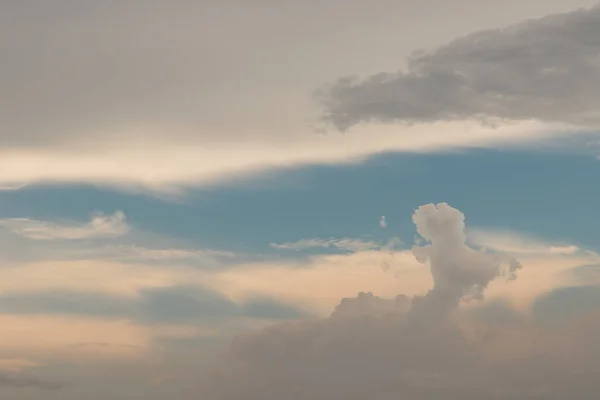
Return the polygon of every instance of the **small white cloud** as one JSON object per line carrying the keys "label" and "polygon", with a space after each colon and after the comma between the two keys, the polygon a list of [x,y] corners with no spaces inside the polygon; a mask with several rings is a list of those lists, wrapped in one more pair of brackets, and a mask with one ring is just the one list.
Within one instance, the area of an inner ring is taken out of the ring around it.
{"label": "small white cloud", "polygon": [[60,223],[23,218],[13,218],[0,220],[0,226],[6,228],[23,237],[35,240],[54,240],[59,239],[78,240],[83,239],[120,236],[129,231],[129,226],[126,220],[125,214],[121,211],[117,211],[111,215],[106,215],[99,213],[93,215],[90,221],[86,223],[76,223],[72,222]]}
{"label": "small white cloud", "polygon": [[387,223],[386,218],[385,216],[381,216],[381,218],[379,222],[379,226],[383,229],[385,229],[387,227]]}
{"label": "small white cloud", "polygon": [[413,304],[413,308],[422,313],[424,308],[438,315],[447,313],[458,305],[463,298],[482,298],[484,292],[492,281],[497,277],[504,275],[511,279],[515,278],[516,271],[521,268],[521,264],[516,260],[507,256],[491,254],[474,250],[466,243],[465,224],[465,217],[461,212],[445,203],[424,205],[418,208],[413,215],[413,221],[419,234],[428,244],[413,247],[412,251],[417,261],[429,264],[433,281],[433,286],[426,296]]}

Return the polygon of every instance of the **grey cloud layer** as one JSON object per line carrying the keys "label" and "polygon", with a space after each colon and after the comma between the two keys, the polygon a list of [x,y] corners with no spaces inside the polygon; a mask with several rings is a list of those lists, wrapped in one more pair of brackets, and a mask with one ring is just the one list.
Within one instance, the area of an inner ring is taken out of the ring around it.
{"label": "grey cloud layer", "polygon": [[278,325],[252,335],[239,336],[216,375],[213,399],[225,400],[244,398],[249,400],[286,398],[291,400],[326,399],[339,400],[373,398],[385,400],[402,398],[467,400],[484,399],[516,399],[520,400],[573,398],[579,400],[593,400],[600,387],[597,381],[600,351],[596,338],[600,331],[597,312],[586,319],[572,320],[570,325],[556,325],[551,329],[542,329],[514,310],[501,310],[510,320],[498,321],[493,314],[486,324],[481,316],[468,320],[428,326],[411,323],[400,314],[375,315],[358,315],[292,324]]}
{"label": "grey cloud layer", "polygon": [[433,52],[416,54],[409,59],[408,70],[395,73],[380,73],[361,80],[345,77],[319,92],[319,96],[324,109],[324,118],[342,130],[363,122],[402,122],[407,123],[473,119],[491,121],[499,119],[518,120],[534,120],[596,127],[600,125],[600,5],[592,8],[531,20],[503,29],[477,32],[451,42]]}
{"label": "grey cloud layer", "polygon": [[309,111],[306,93],[320,83],[348,73],[367,74],[374,70],[388,68],[416,48],[440,43],[444,38],[538,14],[588,4],[593,0],[505,0],[501,11],[489,12],[491,0],[463,0],[453,5],[443,0],[375,0],[370,3],[337,0],[293,2],[259,1],[250,2],[174,0],[168,3],[155,1],[108,2],[54,0],[51,7],[44,1],[0,2],[0,25],[4,28],[0,39],[3,61],[0,77],[0,123],[3,147],[28,147],[71,145],[80,140],[94,140],[94,146],[120,141],[127,135],[151,137],[154,129],[183,140],[189,135],[202,138],[204,142],[230,137],[255,140],[257,135],[272,137],[298,133],[296,124],[306,131],[305,120]]}
{"label": "grey cloud layer", "polygon": [[[600,351],[595,338],[600,329],[594,314],[571,320],[572,324],[565,328],[555,325],[553,330],[543,329],[527,316],[501,301],[494,301],[469,309],[459,307],[459,300],[474,295],[481,297],[488,282],[502,274],[501,264],[508,260],[493,254],[472,250],[465,245],[464,215],[445,204],[423,206],[416,211],[413,219],[420,235],[431,243],[415,249],[416,257],[426,255],[434,277],[434,286],[428,295],[410,300],[403,295],[389,301],[363,292],[356,299],[344,299],[329,318],[275,325],[260,332],[242,335],[237,338],[215,372],[209,398],[213,400],[247,399],[252,400],[282,399],[297,400],[319,399],[344,400],[441,399],[456,400],[495,399],[593,399],[600,387],[597,383]],[[514,261],[507,264],[508,277],[512,277],[518,266]]]}

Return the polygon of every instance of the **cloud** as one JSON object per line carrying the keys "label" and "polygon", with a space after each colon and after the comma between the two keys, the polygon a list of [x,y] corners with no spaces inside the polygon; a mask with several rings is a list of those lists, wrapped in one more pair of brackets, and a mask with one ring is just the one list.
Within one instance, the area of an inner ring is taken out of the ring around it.
{"label": "cloud", "polygon": [[21,372],[31,368],[38,367],[42,365],[37,362],[29,360],[16,358],[0,358],[0,371],[11,372]]}
{"label": "cloud", "polygon": [[[0,222],[0,252],[2,260],[8,263],[21,265],[31,263],[53,260],[71,261],[76,260],[84,260],[107,261],[121,263],[156,265],[189,266],[206,269],[243,260],[249,258],[248,254],[197,246],[175,237],[170,237],[138,230],[130,227],[125,235],[110,237],[105,237],[101,240],[55,240],[36,240],[34,247],[30,238],[16,234],[13,229],[8,228]],[[17,228],[18,223],[7,223],[13,228]],[[67,225],[76,225],[74,222]]]}
{"label": "cloud", "polygon": [[394,73],[379,73],[361,80],[350,78],[341,79],[321,91],[320,100],[324,110],[324,118],[342,130],[363,122],[376,122],[427,123],[441,121],[480,120],[489,123],[531,120],[596,129],[600,126],[600,43],[597,39],[600,35],[600,6],[529,20],[506,28],[476,32],[452,41],[431,52],[415,53],[408,61],[408,69]]}
{"label": "cloud", "polygon": [[532,305],[532,317],[543,323],[564,323],[598,310],[600,303],[600,286],[596,285],[587,285],[585,286],[576,286],[564,288],[557,288],[537,298]]}
{"label": "cloud", "polygon": [[[73,260],[38,261],[13,268],[0,268],[1,311],[12,315],[0,315],[4,345],[0,343],[0,356],[37,360],[83,360],[87,362],[143,362],[162,351],[163,338],[220,337],[231,333],[234,325],[260,327],[277,319],[302,318],[304,322],[288,323],[238,338],[236,350],[232,350],[219,379],[228,390],[240,390],[229,397],[213,387],[215,398],[236,398],[248,388],[239,386],[247,378],[271,387],[287,399],[319,398],[325,390],[333,398],[343,389],[348,397],[366,395],[355,383],[374,393],[430,395],[432,390],[468,393],[472,373],[483,382],[493,381],[494,391],[501,387],[494,374],[512,374],[511,360],[534,351],[528,344],[539,335],[536,318],[529,319],[531,300],[561,285],[579,283],[562,274],[576,266],[598,264],[598,256],[581,252],[559,256],[546,253],[528,257],[516,280],[507,285],[501,275],[511,276],[511,261],[497,252],[480,251],[467,246],[463,214],[445,204],[421,206],[413,215],[417,230],[426,243],[408,251],[383,249],[351,251],[338,254],[318,254],[305,258],[268,259],[206,269],[190,266],[148,265],[144,256],[124,264],[115,261]],[[541,335],[549,349],[563,337],[572,340],[561,332]],[[286,380],[299,388],[291,395],[277,384]],[[326,373],[330,366],[352,364],[351,371],[343,367],[332,376]],[[518,296],[530,296],[523,308],[512,308]],[[305,320],[308,316],[332,314],[330,318]],[[466,365],[465,370],[452,371],[450,364]],[[36,332],[46,332],[45,342],[39,343]],[[406,359],[416,360],[417,367],[403,365]],[[484,296],[492,303],[467,300]],[[245,365],[255,371],[250,373],[238,369]],[[383,261],[393,266],[382,272]],[[278,359],[273,370],[266,364]],[[524,382],[515,390],[524,392]],[[261,393],[257,398],[268,398],[269,394]],[[507,353],[516,357],[506,362]],[[234,385],[227,379],[239,379]],[[330,377],[334,383],[321,381]],[[487,396],[487,386],[480,397]],[[237,378],[226,378],[232,372]],[[307,384],[315,389],[303,389]]]}
{"label": "cloud", "polygon": [[[489,12],[489,5],[472,0],[460,7],[449,8],[443,0],[432,0],[428,3],[394,4],[387,0],[378,0],[371,6],[356,4],[340,8],[333,3],[255,4],[251,10],[213,3],[210,10],[188,1],[177,1],[176,7],[153,2],[146,7],[142,21],[136,6],[116,4],[98,6],[82,3],[74,6],[72,0],[58,0],[58,9],[78,9],[55,18],[54,9],[44,8],[44,12],[21,2],[1,5],[0,24],[12,33],[0,38],[5,61],[0,76],[0,115],[2,138],[0,145],[0,191],[39,184],[91,184],[128,191],[147,192],[167,198],[184,194],[186,189],[240,180],[267,171],[316,164],[356,163],[372,155],[388,151],[444,151],[462,148],[526,145],[564,132],[560,125],[527,121],[497,130],[462,121],[436,123],[426,126],[370,126],[347,135],[317,135],[308,121],[316,111],[308,93],[322,83],[348,73],[366,74],[394,67],[415,48],[438,46],[450,37],[550,11],[559,11],[586,4],[592,0],[558,0],[505,1],[502,14]],[[112,25],[116,29],[99,37],[94,29]],[[178,27],[164,32],[165,18]],[[283,65],[279,57],[294,48]],[[430,13],[430,9],[444,10],[438,14]],[[416,107],[423,102],[415,96]],[[312,30],[305,30],[309,19]]]}
{"label": "cloud", "polygon": [[[458,306],[459,302],[466,297],[481,298],[489,283],[497,277],[503,275],[513,280],[517,270],[521,268],[521,264],[515,259],[504,255],[494,255],[472,249],[466,243],[464,216],[460,211],[451,207],[445,203],[436,205],[430,204],[419,207],[413,215],[413,221],[416,226],[418,234],[430,244],[422,246],[414,246],[412,250],[417,260],[422,263],[429,263],[433,282],[433,286],[426,296],[413,306],[425,307],[436,313],[440,312],[444,314]],[[418,313],[425,313],[420,308]]]}
{"label": "cloud", "polygon": [[[12,354],[17,354],[22,358],[41,360],[61,360],[65,361],[88,360],[133,360],[142,358],[149,350],[153,339],[160,334],[160,325],[151,328],[135,324],[124,319],[95,318],[91,316],[39,315],[26,314],[22,315],[2,313],[0,318],[3,328],[0,346],[0,357]],[[76,348],[71,346],[80,342],[97,343],[102,342],[120,345],[110,349],[94,348]],[[40,332],[43,332],[43,340],[40,340]]]}
{"label": "cloud", "polygon": [[[176,245],[170,246],[153,247],[136,244],[109,244],[105,246],[100,246],[94,244],[89,246],[83,246],[72,253],[75,259],[89,259],[111,261],[123,263],[154,265],[184,266],[207,269],[228,265],[240,261],[246,254],[236,253],[229,251],[206,248],[192,248],[188,246],[181,248]],[[135,233],[129,237],[138,243],[144,241],[143,234],[135,236]]]}
{"label": "cloud", "polygon": [[370,291],[389,296],[395,296],[400,288],[407,294],[424,294],[432,281],[425,268],[418,264],[409,251],[390,251],[371,250],[338,254],[316,255],[300,261],[266,262],[259,262],[241,265],[221,271],[206,278],[208,284],[238,302],[248,298],[259,297],[274,298],[288,304],[294,304],[317,315],[328,315],[338,302],[340,298],[353,296],[357,293]]}
{"label": "cloud", "polygon": [[[218,338],[225,334],[229,327],[226,323],[219,326],[194,324],[174,323],[147,320],[143,323],[129,320],[125,317],[115,316],[111,317],[89,316],[28,314],[20,315],[2,313],[0,319],[3,327],[0,348],[0,374],[7,375],[25,374],[44,371],[53,372],[53,368],[62,366],[127,365],[134,367],[152,364],[161,357],[163,349],[162,344],[167,342],[193,339],[199,342],[205,338]],[[66,371],[72,375],[73,371]]]}
{"label": "cloud", "polygon": [[385,216],[382,216],[380,220],[379,225],[382,229],[385,229],[387,226],[387,224]]}
{"label": "cloud", "polygon": [[[147,237],[141,232],[134,232],[126,237],[126,244],[109,243],[101,246],[94,242],[80,241],[39,241],[32,247],[28,240],[9,234],[0,242],[3,263],[8,267],[0,269],[0,290],[5,297],[12,299],[14,306],[24,307],[28,304],[23,297],[54,294],[48,300],[48,305],[65,304],[78,307],[85,312],[84,302],[91,311],[105,308],[128,309],[118,302],[110,304],[97,300],[104,297],[138,301],[140,293],[186,286],[196,287],[200,290],[209,288],[237,304],[256,299],[267,298],[293,306],[310,314],[328,315],[341,298],[354,296],[357,292],[372,292],[385,297],[394,297],[398,292],[410,296],[426,294],[432,283],[431,274],[415,258],[411,251],[393,242],[386,244],[351,238],[308,239],[295,242],[276,244],[285,248],[307,248],[309,254],[286,253],[284,257],[248,257],[232,254],[221,250],[195,249],[173,238]],[[576,266],[600,264],[600,256],[589,251],[562,255],[534,252],[526,253],[518,253],[524,266],[519,280],[505,286],[500,280],[491,282],[487,290],[492,296],[507,296],[515,307],[526,307],[533,298],[545,291],[567,285],[581,285],[580,280],[568,272]],[[552,246],[536,238],[531,238],[543,247]],[[496,245],[489,248],[496,252],[503,249]],[[84,301],[79,295],[88,296],[89,302]],[[152,247],[159,242],[162,247]]]}
{"label": "cloud", "polygon": [[[425,269],[420,267],[409,252],[375,250],[314,255],[304,258],[270,258],[251,261],[237,261],[231,264],[211,263],[208,269],[203,258],[178,265],[177,260],[161,263],[150,262],[145,259],[128,259],[126,263],[118,259],[90,258],[88,252],[78,257],[76,249],[67,247],[57,254],[53,252],[46,259],[42,253],[39,260],[27,262],[8,260],[11,267],[0,268],[0,291],[7,300],[5,304],[19,308],[45,310],[34,301],[37,295],[49,307],[53,305],[85,312],[87,306],[91,312],[104,313],[108,310],[130,310],[123,302],[138,302],[142,293],[155,293],[177,287],[196,287],[200,291],[208,288],[239,305],[258,299],[272,299],[310,313],[328,314],[341,297],[349,297],[360,291],[375,290],[379,293],[392,295],[400,287],[404,292],[414,294],[426,292],[430,280]],[[327,283],[334,280],[337,284],[333,288]],[[385,271],[381,270],[384,264],[390,267]]]}
{"label": "cloud", "polygon": [[584,264],[582,264],[573,269],[567,270],[565,274],[576,281],[577,285],[588,284],[600,284],[600,264],[594,264],[590,263]]}
{"label": "cloud", "polygon": [[[0,290],[4,296],[13,299],[41,294],[64,293],[63,297],[52,297],[47,304],[70,304],[77,308],[77,295],[89,296],[90,310],[105,307],[118,309],[122,307],[119,302],[108,304],[95,300],[94,296],[137,300],[142,292],[185,286],[211,289],[238,304],[257,298],[269,298],[320,315],[327,315],[343,297],[351,297],[360,292],[372,292],[385,297],[394,297],[398,292],[410,295],[425,295],[433,283],[428,269],[418,262],[410,250],[382,247],[371,250],[332,252],[324,249],[326,254],[312,254],[306,257],[291,257],[248,260],[207,260],[203,257],[185,259],[171,258],[157,262],[143,255],[135,256],[127,250],[123,256],[119,249],[99,252],[81,251],[78,242],[67,242],[57,250],[53,248],[42,251],[32,260],[5,258],[6,268],[0,268]],[[582,282],[569,271],[578,266],[600,264],[600,258],[597,254],[576,253],[563,256],[551,254],[530,255],[525,258],[519,279],[506,286],[501,280],[490,283],[488,291],[491,295],[508,297],[517,306],[526,306],[534,297],[547,290],[566,285],[578,285]],[[11,249],[17,253],[24,248],[22,244]],[[19,305],[24,307],[28,304],[21,298]]]}
{"label": "cloud", "polygon": [[[232,346],[229,358],[213,383],[216,387],[212,399],[257,399],[274,398],[299,399],[318,398],[339,399],[386,398],[439,399],[530,399],[535,398],[558,399],[565,395],[578,399],[592,399],[594,395],[594,372],[587,372],[582,368],[585,360],[570,364],[575,357],[568,355],[568,348],[553,348],[552,335],[546,335],[538,346],[547,353],[535,354],[538,350],[528,344],[512,342],[517,340],[530,341],[535,335],[524,330],[523,335],[500,329],[485,332],[477,336],[468,336],[457,327],[445,327],[433,332],[406,325],[401,316],[381,318],[372,316],[366,318],[330,319],[307,323],[278,325],[257,333],[239,337]],[[580,333],[561,332],[569,343],[574,343]],[[511,355],[506,358],[502,356],[503,346],[512,346]],[[566,362],[575,367],[572,372]],[[594,343],[588,337],[586,344]]]}
{"label": "cloud", "polygon": [[[210,278],[210,285],[222,291],[232,298],[241,299],[257,295],[266,295],[306,307],[323,315],[327,315],[343,297],[351,297],[360,292],[372,292],[385,297],[393,297],[400,292],[410,296],[426,294],[433,282],[428,269],[418,262],[411,250],[405,250],[392,244],[388,247],[382,246],[376,249],[351,252],[330,253],[327,247],[322,254],[313,254],[297,259],[274,260],[239,264],[234,267],[225,269]],[[526,237],[538,247],[520,248],[512,253],[513,247],[503,247],[496,241],[485,241],[475,246],[468,235],[472,230],[466,230],[466,243],[455,254],[468,257],[485,262],[491,272],[497,271],[505,277],[490,281],[485,291],[493,298],[505,297],[513,307],[524,311],[535,297],[554,288],[582,284],[581,280],[573,275],[576,268],[583,265],[597,265],[600,261],[600,255],[590,251],[581,251],[565,254],[553,252],[539,252],[538,248],[546,249],[556,245],[537,238],[514,233],[516,238]],[[503,279],[509,278],[516,265],[508,254],[514,254],[524,267],[519,270],[519,278],[506,285]],[[477,286],[469,290],[472,297],[482,286]],[[481,244],[490,251],[481,253]],[[467,249],[472,244],[474,249]]]}
{"label": "cloud", "polygon": [[207,323],[212,320],[237,318],[288,319],[306,317],[306,313],[299,309],[267,298],[258,298],[250,299],[238,304],[220,294],[207,289],[195,287],[171,287],[162,289],[146,290],[141,293],[140,318],[147,321],[189,323],[193,322],[197,323],[202,322]]}
{"label": "cloud", "polygon": [[11,182],[11,183],[0,185],[0,192],[3,191],[12,191],[21,189],[25,187],[27,185],[25,184],[20,184],[15,182]]}
{"label": "cloud", "polygon": [[579,247],[574,245],[561,243],[547,243],[536,238],[514,232],[485,230],[475,229],[468,232],[468,241],[475,245],[493,250],[501,251],[522,256],[548,255],[565,256],[573,255],[585,251]]}
{"label": "cloud", "polygon": [[374,242],[368,241],[364,241],[359,239],[345,238],[338,239],[334,238],[324,239],[315,238],[311,239],[302,239],[296,242],[287,242],[279,244],[275,243],[271,243],[270,246],[276,249],[285,250],[295,250],[297,251],[316,248],[327,249],[336,249],[354,252],[368,250],[377,249],[381,247],[381,246]]}
{"label": "cloud", "polygon": [[275,320],[279,320],[308,317],[308,313],[296,306],[273,299],[258,296],[237,302],[214,290],[198,285],[186,285],[182,284],[167,287],[147,288],[140,287],[135,296],[119,296],[114,294],[82,292],[61,290],[0,294],[1,310],[3,314],[42,316],[64,316],[92,318],[124,318],[141,324],[174,323],[204,325],[237,318]]}
{"label": "cloud", "polygon": [[4,219],[0,220],[0,226],[9,229],[15,233],[26,238],[34,240],[55,240],[60,239],[75,240],[121,236],[129,231],[129,227],[124,213],[120,211],[116,211],[113,215],[105,215],[101,213],[95,213],[89,222],[84,224],[72,223],[58,223],[21,218]]}
{"label": "cloud", "polygon": [[402,314],[407,312],[410,308],[410,301],[406,295],[400,295],[392,300],[382,298],[375,296],[370,292],[360,292],[356,298],[346,298],[342,299],[338,306],[336,306],[331,315],[331,318],[350,318],[374,316],[384,316],[393,313],[398,313]]}
{"label": "cloud", "polygon": [[[188,188],[214,186],[227,182],[239,182],[266,172],[310,165],[353,164],[358,163],[375,154],[386,152],[430,152],[456,149],[523,145],[564,132],[562,127],[528,121],[496,129],[469,122],[443,123],[426,126],[399,127],[391,129],[387,126],[376,126],[342,136],[333,134],[317,135],[304,128],[297,130],[294,136],[262,143],[254,142],[232,147],[232,142],[244,142],[239,140],[213,142],[191,136],[176,142],[164,132],[140,141],[144,134],[124,133],[124,137],[132,135],[133,139],[117,143],[108,141],[103,147],[92,143],[79,150],[56,145],[38,149],[0,149],[0,184],[7,186],[19,184],[75,184],[86,183],[133,192],[143,192],[161,196],[166,199],[178,199]],[[369,139],[364,138],[368,131]]]}
{"label": "cloud", "polygon": [[229,251],[209,249],[195,249],[191,250],[172,248],[159,249],[146,247],[135,245],[120,245],[104,249],[109,254],[114,253],[116,258],[122,259],[139,260],[171,261],[192,259],[204,259],[212,257],[221,257],[228,258],[235,257],[235,253]]}
{"label": "cloud", "polygon": [[127,298],[120,298],[116,296],[103,295],[92,293],[81,293],[65,291],[53,291],[47,292],[0,294],[1,309],[3,313],[17,315],[66,315],[90,317],[100,317],[125,318],[135,316],[135,303]]}
{"label": "cloud", "polygon": [[29,376],[25,374],[8,374],[0,373],[0,386],[6,386],[16,388],[31,388],[45,390],[55,390],[62,389],[66,385],[61,382],[55,382],[42,379],[38,378],[34,376]]}
{"label": "cloud", "polygon": [[262,330],[237,336],[221,359],[204,393],[212,400],[285,398],[292,400],[319,398],[353,400],[368,398],[389,399],[406,398],[417,399],[558,399],[566,397],[584,400],[593,399],[599,388],[596,375],[600,353],[595,336],[600,330],[597,317],[600,308],[590,311],[583,317],[572,319],[569,326],[557,324],[551,329],[539,326],[529,314],[513,309],[509,302],[494,300],[487,302],[460,302],[472,295],[481,300],[485,290],[493,279],[502,275],[502,265],[506,264],[505,276],[512,277],[519,266],[515,261],[467,246],[463,213],[444,204],[419,207],[413,217],[418,233],[430,243],[413,249],[416,257],[430,266],[433,286],[426,295],[410,299],[402,295],[389,300],[365,292],[352,299],[344,299],[328,318],[273,325]]}

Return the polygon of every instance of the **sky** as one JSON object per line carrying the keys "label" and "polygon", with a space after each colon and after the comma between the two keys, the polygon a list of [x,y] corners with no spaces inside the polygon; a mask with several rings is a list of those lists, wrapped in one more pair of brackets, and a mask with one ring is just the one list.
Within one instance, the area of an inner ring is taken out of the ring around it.
{"label": "sky", "polygon": [[600,134],[600,5],[590,0],[424,0],[186,1],[0,0],[0,397],[17,400],[212,400],[565,399],[598,399],[600,312]]}

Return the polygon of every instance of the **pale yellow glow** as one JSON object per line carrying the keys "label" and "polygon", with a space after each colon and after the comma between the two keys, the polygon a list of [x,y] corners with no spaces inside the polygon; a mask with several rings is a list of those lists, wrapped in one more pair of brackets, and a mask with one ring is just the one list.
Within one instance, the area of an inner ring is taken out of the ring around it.
{"label": "pale yellow glow", "polygon": [[[217,335],[218,331],[211,327],[206,328],[195,326],[156,324],[150,325],[140,325],[125,319],[106,319],[89,317],[45,316],[32,316],[0,314],[0,369],[15,371],[42,365],[47,360],[110,362],[117,360],[121,362],[128,361],[136,362],[144,359],[149,360],[159,349],[157,340],[165,338],[180,339]],[[4,354],[10,354],[11,357],[1,357]]]}
{"label": "pale yellow glow", "polygon": [[578,246],[568,244],[554,243],[546,243],[536,238],[520,234],[516,232],[484,230],[475,229],[468,231],[468,238],[471,243],[491,249],[508,253],[520,256],[524,254],[563,255],[567,255],[574,254],[581,250]]}
{"label": "pale yellow glow", "polygon": [[16,267],[0,269],[0,293],[30,293],[56,291],[67,291],[79,293],[99,293],[127,297],[135,297],[141,288],[156,288],[173,286],[185,281],[190,273],[171,271],[167,268],[163,268],[143,265],[122,264],[114,262],[87,260],[78,260],[76,261],[60,261],[38,262]]}
{"label": "pale yellow glow", "polygon": [[[117,262],[88,260],[72,261],[39,262],[11,268],[0,269],[0,293],[33,293],[59,291],[100,294],[135,299],[143,289],[166,288],[184,285],[197,286],[199,290],[212,290],[221,293],[235,302],[241,303],[255,297],[265,297],[291,304],[325,315],[344,297],[353,297],[361,291],[370,292],[383,297],[393,297],[399,294],[411,296],[426,293],[432,286],[431,276],[427,266],[417,263],[411,251],[390,251],[370,250],[346,254],[315,256],[303,263],[288,261],[269,261],[238,265],[221,269],[199,270],[192,267],[177,267],[137,264],[122,264]],[[580,252],[571,254],[533,253],[523,253],[518,256],[524,267],[519,271],[517,280],[507,283],[500,278],[493,282],[487,290],[487,297],[506,296],[520,307],[525,307],[533,299],[544,292],[557,287],[578,284],[564,273],[577,266],[599,263],[600,256],[591,252]]]}
{"label": "pale yellow glow", "polygon": [[402,293],[410,295],[425,293],[431,285],[431,276],[424,265],[418,264],[410,252],[364,251],[345,255],[331,255],[314,257],[308,265],[264,264],[257,264],[234,268],[211,277],[212,285],[236,301],[240,301],[257,296],[265,296],[277,299],[287,303],[292,303],[319,313],[326,315],[345,297],[354,297],[360,292],[371,292],[382,297],[393,297]]}
{"label": "pale yellow glow", "polygon": [[[191,268],[95,261],[41,262],[0,269],[0,294],[31,294],[56,291],[68,291],[124,297],[134,301],[142,289],[175,287],[180,285],[197,286],[199,290],[213,290],[239,304],[256,297],[269,298],[325,316],[345,297],[354,297],[360,292],[371,292],[378,296],[392,298],[399,294],[414,295],[425,294],[432,286],[431,276],[427,266],[417,263],[411,251],[391,251],[370,250],[344,254],[315,256],[303,263],[289,261],[249,263],[223,269],[200,270]],[[138,360],[159,351],[156,340],[163,337],[182,338],[220,335],[220,329],[227,329],[226,325],[191,326],[155,324],[146,326],[122,319],[106,319],[87,317],[0,315],[0,370],[19,370],[47,359],[58,360]],[[552,289],[578,284],[567,272],[576,266],[600,263],[600,256],[592,252],[540,253],[535,251],[543,247],[536,245],[529,251],[522,250],[519,258],[523,265],[517,280],[506,283],[501,277],[493,282],[486,292],[487,299],[504,298],[524,312],[536,297]]]}
{"label": "pale yellow glow", "polygon": [[505,297],[512,301],[513,305],[521,309],[527,308],[534,299],[544,293],[559,287],[573,286],[580,284],[572,278],[569,278],[567,272],[573,268],[584,265],[593,264],[600,262],[600,256],[593,253],[569,256],[559,256],[553,255],[524,257],[520,258],[523,265],[523,269],[519,271],[517,279],[508,283],[498,280],[494,281],[490,286],[487,292],[489,297],[500,296]]}
{"label": "pale yellow glow", "polygon": [[121,128],[120,140],[103,143],[94,142],[87,146],[85,140],[74,147],[66,147],[31,149],[0,149],[0,187],[11,188],[30,183],[43,182],[73,183],[88,182],[99,184],[126,186],[160,192],[175,193],[182,187],[205,184],[259,170],[320,163],[352,163],[383,151],[427,152],[443,149],[482,147],[522,143],[572,130],[574,128],[531,122],[519,122],[496,128],[485,127],[475,122],[449,122],[407,126],[372,125],[359,127],[347,133],[316,134],[307,130],[278,137],[264,138],[258,131],[255,136],[249,132],[237,141],[219,141],[220,134],[215,133],[210,141],[195,141],[192,134],[183,134],[181,141],[173,141],[171,133],[142,130],[143,136],[137,129]]}

